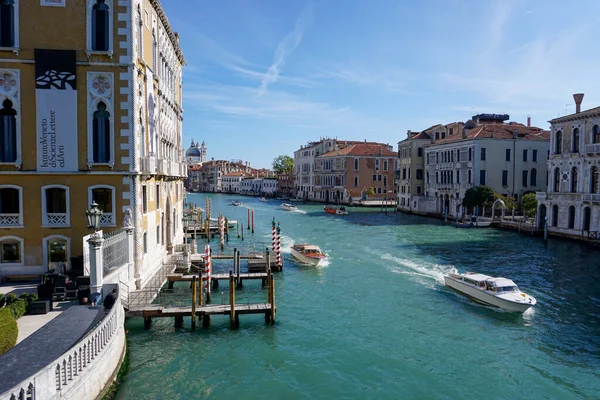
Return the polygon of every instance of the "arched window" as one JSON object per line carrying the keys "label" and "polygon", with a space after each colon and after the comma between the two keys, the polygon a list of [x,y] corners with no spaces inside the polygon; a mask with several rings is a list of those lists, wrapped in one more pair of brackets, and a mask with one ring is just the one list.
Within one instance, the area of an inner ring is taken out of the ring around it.
{"label": "arched window", "polygon": [[531,186],[535,187],[536,185],[537,187],[537,171],[534,167],[531,171],[530,182]]}
{"label": "arched window", "polygon": [[562,148],[562,131],[558,131],[555,136],[555,154],[561,154]]}
{"label": "arched window", "polygon": [[98,208],[103,211],[103,213],[100,219],[100,226],[116,226],[115,203],[115,189],[113,186],[105,185],[97,185],[88,187],[88,205],[95,201],[98,205]]}
{"label": "arched window", "polygon": [[575,219],[575,208],[574,206],[570,206],[569,208],[568,217],[568,229],[574,229]]}
{"label": "arched window", "polygon": [[13,236],[6,236],[0,238],[0,264],[23,264],[23,239]]}
{"label": "arched window", "polygon": [[594,144],[600,143],[600,126],[598,125],[594,125],[592,129],[592,140]]}
{"label": "arched window", "polygon": [[472,172],[469,168],[468,173],[468,184],[471,184],[472,180]]}
{"label": "arched window", "polygon": [[12,101],[7,98],[2,102],[2,109],[0,109],[0,163],[8,163],[15,162],[17,158],[17,128],[16,117],[17,113],[13,106]]}
{"label": "arched window", "polygon": [[97,0],[92,9],[91,24],[92,22],[91,30],[92,38],[91,36],[92,50],[95,51],[109,51],[109,33],[110,29],[109,24],[109,7],[105,4],[105,0]]}
{"label": "arched window", "polygon": [[143,253],[146,254],[147,254],[148,250],[148,239],[147,241],[148,232],[144,232],[143,235]]}
{"label": "arched window", "polygon": [[468,161],[472,161],[472,148],[469,148],[468,151]]}
{"label": "arched window", "polygon": [[590,231],[591,221],[591,211],[590,207],[585,207],[584,211],[583,220],[583,224],[582,229],[585,231]]}
{"label": "arched window", "polygon": [[558,225],[558,218],[559,214],[558,213],[559,209],[558,205],[554,204],[552,208],[552,225],[553,227],[557,227]]}
{"label": "arched window", "polygon": [[67,226],[70,224],[69,205],[69,189],[67,186],[57,185],[42,186],[42,226]]}
{"label": "arched window", "polygon": [[577,167],[573,167],[571,170],[571,193],[577,193],[578,187],[578,171]]}
{"label": "arched window", "polygon": [[572,143],[571,147],[572,153],[579,153],[579,143],[580,135],[578,127],[573,130],[572,137]]}
{"label": "arched window", "polygon": [[22,203],[22,188],[14,185],[0,185],[0,227],[14,227],[23,226]]}
{"label": "arched window", "polygon": [[59,273],[64,273],[68,267],[68,262],[70,259],[70,238],[62,235],[52,235],[43,239],[43,246],[44,262],[50,272],[53,270]]}
{"label": "arched window", "polygon": [[599,174],[597,166],[593,166],[590,170],[590,183],[589,192],[592,193],[600,193],[599,188]]}
{"label": "arched window", "polygon": [[554,171],[554,182],[553,189],[554,187],[554,192],[560,192],[560,170],[557,166]]}
{"label": "arched window", "polygon": [[0,0],[0,47],[10,48],[15,46],[15,4],[14,0]]}
{"label": "arched window", "polygon": [[97,106],[97,110],[93,113],[93,163],[110,163],[110,113],[106,109],[106,105],[104,102],[100,101]]}

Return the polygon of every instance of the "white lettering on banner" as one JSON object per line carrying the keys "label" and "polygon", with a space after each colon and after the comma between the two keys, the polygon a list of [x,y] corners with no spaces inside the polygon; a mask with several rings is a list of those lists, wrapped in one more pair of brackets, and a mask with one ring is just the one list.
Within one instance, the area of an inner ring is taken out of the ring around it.
{"label": "white lettering on banner", "polygon": [[37,130],[37,169],[41,171],[78,171],[77,125],[77,92],[73,90],[36,89]]}

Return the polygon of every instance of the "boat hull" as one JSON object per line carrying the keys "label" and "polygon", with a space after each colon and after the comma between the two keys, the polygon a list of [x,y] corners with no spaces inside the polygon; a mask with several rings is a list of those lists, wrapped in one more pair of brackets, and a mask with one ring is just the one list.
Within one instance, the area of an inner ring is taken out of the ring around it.
{"label": "boat hull", "polygon": [[523,313],[533,306],[536,303],[515,302],[493,295],[479,289],[473,287],[461,281],[452,278],[452,277],[447,276],[444,277],[445,285],[459,292],[460,293],[469,297],[476,301],[486,305],[495,307],[510,311]]}
{"label": "boat hull", "polygon": [[329,207],[325,206],[327,207],[324,207],[324,211],[329,214],[336,215],[347,215],[348,213],[347,211],[338,209],[337,208]]}
{"label": "boat hull", "polygon": [[320,258],[313,258],[304,256],[303,254],[292,248],[291,251],[292,256],[302,263],[308,265],[315,266],[319,264]]}

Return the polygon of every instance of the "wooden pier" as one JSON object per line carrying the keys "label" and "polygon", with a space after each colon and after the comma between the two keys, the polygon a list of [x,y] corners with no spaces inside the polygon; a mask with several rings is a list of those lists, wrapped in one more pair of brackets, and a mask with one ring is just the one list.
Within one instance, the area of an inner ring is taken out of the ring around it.
{"label": "wooden pier", "polygon": [[[238,273],[237,278],[231,270],[228,274],[215,274],[210,277],[216,281],[222,280],[229,280],[229,304],[210,304],[210,292],[204,292],[202,275],[167,274],[166,279],[172,289],[173,282],[191,282],[190,306],[177,306],[154,304],[146,302],[131,305],[126,311],[126,317],[143,317],[145,329],[151,328],[152,318],[162,318],[166,317],[175,319],[175,328],[181,328],[184,317],[191,317],[191,326],[194,330],[196,326],[196,317],[202,321],[202,326],[206,327],[210,325],[210,317],[216,315],[229,315],[231,328],[239,328],[239,315],[256,314],[264,314],[266,323],[274,324],[276,315],[275,292],[274,275],[269,269],[266,273]],[[236,289],[241,287],[241,279],[260,279],[267,283],[267,301],[248,304],[244,303],[240,304],[236,303]],[[157,298],[153,295],[152,299]]]}

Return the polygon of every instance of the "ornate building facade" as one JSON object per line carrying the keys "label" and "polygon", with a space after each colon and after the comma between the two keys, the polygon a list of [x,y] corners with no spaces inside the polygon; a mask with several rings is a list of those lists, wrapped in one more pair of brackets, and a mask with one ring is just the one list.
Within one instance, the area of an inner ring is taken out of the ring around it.
{"label": "ornate building facade", "polygon": [[105,232],[120,228],[126,210],[131,209],[134,228],[135,274],[137,285],[141,285],[162,262],[167,249],[182,238],[183,179],[187,174],[182,145],[182,68],[185,64],[178,37],[172,29],[158,0],[87,0],[83,1],[15,0],[1,10],[10,23],[2,27],[0,41],[0,119],[0,205],[0,276],[41,274],[58,263],[70,269],[73,258],[83,255],[84,237],[88,232],[85,211],[94,200],[103,211],[100,228]]}

